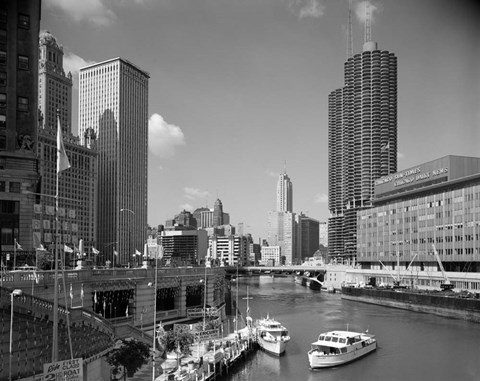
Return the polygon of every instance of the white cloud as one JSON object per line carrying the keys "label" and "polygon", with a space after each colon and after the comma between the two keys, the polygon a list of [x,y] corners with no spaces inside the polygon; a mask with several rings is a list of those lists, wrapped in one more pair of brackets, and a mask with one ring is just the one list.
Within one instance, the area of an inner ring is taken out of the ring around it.
{"label": "white cloud", "polygon": [[65,13],[69,17],[70,17],[76,22],[86,21],[95,25],[102,26],[107,26],[115,22],[116,16],[112,10],[107,8],[103,3],[102,0],[44,0],[45,8],[54,9],[58,9]]}
{"label": "white cloud", "polygon": [[189,187],[185,187],[184,189],[184,193],[186,198],[192,200],[201,198],[205,198],[209,195],[208,191],[204,191],[199,189]]}
{"label": "white cloud", "polygon": [[315,203],[327,203],[328,201],[328,195],[323,193],[320,193],[315,195],[314,200]]}
{"label": "white cloud", "polygon": [[78,78],[79,70],[82,68],[95,63],[95,61],[86,60],[79,56],[75,54],[70,52],[65,54],[63,64],[65,73],[71,72],[73,79],[75,89],[78,88]]}
{"label": "white cloud", "polygon": [[366,5],[368,4],[370,12],[370,18],[372,25],[375,21],[375,14],[381,11],[380,10],[380,9],[370,1],[360,1],[355,4],[354,9],[355,14],[357,18],[358,22],[363,24],[365,21],[366,11]]}
{"label": "white cloud", "polygon": [[193,206],[187,203],[179,205],[180,210],[193,211]]}
{"label": "white cloud", "polygon": [[400,159],[401,159],[405,158],[405,154],[400,152],[397,153],[397,158]]}
{"label": "white cloud", "polygon": [[323,16],[325,11],[325,5],[319,0],[292,0],[290,4],[291,9],[298,15],[300,19],[310,17],[315,18],[319,18]]}
{"label": "white cloud", "polygon": [[185,145],[185,137],[180,127],[167,123],[161,115],[155,113],[150,116],[148,125],[149,131],[149,147],[152,154],[162,158],[168,158],[174,156],[176,147]]}

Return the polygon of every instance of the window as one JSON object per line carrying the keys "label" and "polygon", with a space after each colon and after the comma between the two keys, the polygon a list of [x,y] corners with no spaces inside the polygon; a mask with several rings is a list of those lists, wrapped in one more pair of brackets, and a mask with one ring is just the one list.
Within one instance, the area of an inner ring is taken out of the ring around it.
{"label": "window", "polygon": [[19,14],[18,17],[18,27],[21,28],[25,29],[29,29],[30,25],[30,19],[28,15],[23,14]]}
{"label": "window", "polygon": [[9,192],[14,193],[20,193],[20,182],[10,182],[9,185]]}
{"label": "window", "polygon": [[0,135],[0,150],[6,150],[6,136],[2,135]]}
{"label": "window", "polygon": [[0,93],[0,107],[6,107],[6,93]]}
{"label": "window", "polygon": [[5,187],[5,181],[0,181],[0,192],[5,192],[6,188]]}
{"label": "window", "polygon": [[0,43],[6,43],[7,41],[7,30],[3,29],[0,29]]}
{"label": "window", "polygon": [[18,111],[25,111],[25,112],[29,110],[29,102],[28,98],[22,97],[18,97],[17,103],[17,107]]}
{"label": "window", "polygon": [[4,114],[0,114],[0,129],[5,129],[6,127],[6,115]]}
{"label": "window", "polygon": [[5,50],[0,50],[0,64],[6,64],[7,60],[7,54]]}
{"label": "window", "polygon": [[7,21],[7,9],[1,8],[0,11],[0,23],[6,23]]}
{"label": "window", "polygon": [[18,68],[22,70],[28,70],[29,68],[29,58],[30,57],[26,56],[19,55],[18,58]]}
{"label": "window", "polygon": [[7,84],[7,73],[5,72],[0,72],[0,86],[6,86]]}

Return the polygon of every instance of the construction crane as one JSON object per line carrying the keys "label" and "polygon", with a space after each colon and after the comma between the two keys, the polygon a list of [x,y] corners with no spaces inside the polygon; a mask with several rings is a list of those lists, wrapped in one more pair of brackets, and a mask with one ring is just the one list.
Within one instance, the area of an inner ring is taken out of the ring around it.
{"label": "construction crane", "polygon": [[434,244],[432,244],[433,251],[439,266],[440,270],[441,270],[444,282],[440,284],[440,288],[444,291],[451,290],[455,287],[454,286],[450,281],[444,269],[444,268]]}

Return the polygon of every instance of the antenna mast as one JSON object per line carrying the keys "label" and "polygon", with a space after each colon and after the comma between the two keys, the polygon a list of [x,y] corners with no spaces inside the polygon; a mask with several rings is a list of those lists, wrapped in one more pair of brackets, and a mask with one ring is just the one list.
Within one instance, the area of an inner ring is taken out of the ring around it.
{"label": "antenna mast", "polygon": [[371,20],[370,5],[368,1],[366,1],[365,4],[365,43],[371,41]]}
{"label": "antenna mast", "polygon": [[352,57],[353,57],[353,53],[352,24],[351,12],[352,4],[352,0],[349,0],[348,20],[347,35],[347,60]]}

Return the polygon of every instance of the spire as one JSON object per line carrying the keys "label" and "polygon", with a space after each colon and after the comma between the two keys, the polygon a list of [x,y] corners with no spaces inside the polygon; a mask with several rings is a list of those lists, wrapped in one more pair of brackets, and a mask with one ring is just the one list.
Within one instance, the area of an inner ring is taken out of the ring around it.
{"label": "spire", "polygon": [[351,12],[352,4],[352,0],[349,0],[348,18],[347,35],[347,60],[352,57],[353,57],[353,53],[352,24]]}
{"label": "spire", "polygon": [[370,42],[371,40],[371,20],[370,5],[368,1],[366,1],[365,4],[365,38],[364,43]]}
{"label": "spire", "polygon": [[284,174],[286,174],[286,159],[284,162]]}

